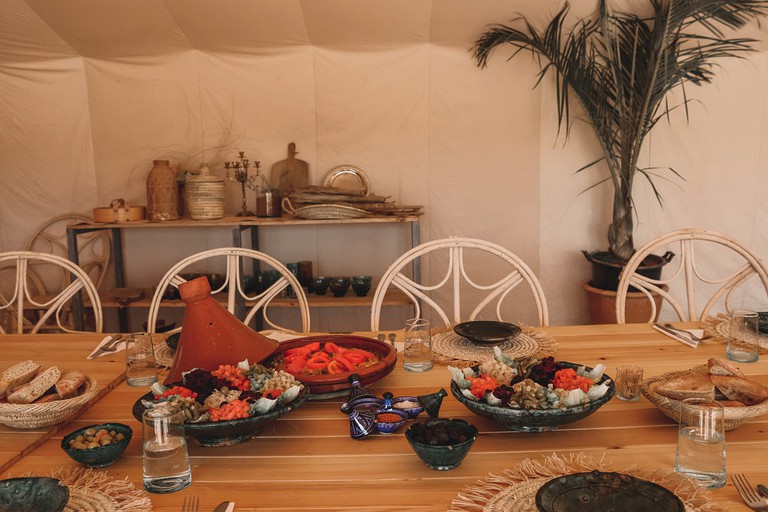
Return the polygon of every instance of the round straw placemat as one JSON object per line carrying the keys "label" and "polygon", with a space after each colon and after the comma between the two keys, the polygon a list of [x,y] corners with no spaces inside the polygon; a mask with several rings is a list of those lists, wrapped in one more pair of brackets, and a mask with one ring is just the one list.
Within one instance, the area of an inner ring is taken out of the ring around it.
{"label": "round straw placemat", "polygon": [[[552,479],[570,474],[596,470],[601,471],[616,471],[603,461],[597,461],[583,453],[561,455],[553,454],[536,459],[526,459],[516,466],[496,475],[490,474],[472,486],[465,488],[452,500],[450,512],[536,512],[535,496],[541,486]],[[675,472],[643,470],[631,467],[619,472],[656,483],[675,493],[683,502],[687,512],[710,512],[724,510],[724,506],[712,502],[708,490],[698,487],[694,482]]]}
{"label": "round straw placemat", "polygon": [[[456,365],[472,365],[494,358],[494,345],[479,345],[472,342],[468,339],[457,334],[452,329],[432,334],[432,346],[435,360],[441,363]],[[545,333],[536,329],[521,325],[522,332],[513,338],[498,345],[502,353],[514,358],[523,358],[548,355],[553,355],[557,349],[557,342]]]}
{"label": "round straw placemat", "polygon": [[170,368],[172,364],[175,353],[167,344],[164,337],[161,336],[153,337],[156,365],[162,366]]}
{"label": "round straw placemat", "polygon": [[[723,343],[727,343],[729,335],[730,325],[730,319],[728,315],[720,313],[715,316],[708,316],[703,322],[704,336],[711,336],[713,340]],[[768,353],[768,336],[761,333],[759,333],[759,353],[764,354]]]}

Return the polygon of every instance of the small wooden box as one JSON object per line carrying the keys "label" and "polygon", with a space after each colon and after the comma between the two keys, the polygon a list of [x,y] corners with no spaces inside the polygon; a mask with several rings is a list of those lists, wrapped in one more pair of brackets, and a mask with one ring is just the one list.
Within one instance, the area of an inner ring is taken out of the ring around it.
{"label": "small wooden box", "polygon": [[118,223],[142,220],[144,220],[146,216],[146,210],[145,206],[129,206],[116,208],[108,207],[93,208],[93,217],[95,222],[112,223]]}

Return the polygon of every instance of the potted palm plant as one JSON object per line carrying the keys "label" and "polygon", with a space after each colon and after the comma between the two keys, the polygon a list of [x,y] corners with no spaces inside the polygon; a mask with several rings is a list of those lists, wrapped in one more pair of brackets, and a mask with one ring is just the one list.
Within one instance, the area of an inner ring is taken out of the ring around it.
{"label": "potted palm plant", "polygon": [[[646,137],[658,122],[679,106],[687,111],[688,98],[685,94],[678,104],[669,103],[668,93],[687,84],[701,85],[712,81],[717,59],[725,57],[741,57],[752,49],[753,38],[726,37],[725,31],[733,31],[768,13],[768,2],[764,0],[650,0],[642,13],[620,12],[612,8],[606,0],[599,0],[596,14],[569,24],[570,5],[567,1],[542,32],[538,31],[523,15],[514,20],[511,25],[491,25],[473,45],[473,55],[478,67],[485,68],[492,52],[499,46],[508,45],[514,48],[513,57],[526,50],[538,58],[540,70],[536,87],[550,71],[555,78],[559,133],[563,130],[567,139],[569,124],[573,116],[572,99],[576,99],[583,115],[589,122],[602,149],[602,156],[577,171],[599,166],[608,172],[598,183],[609,182],[613,188],[613,210],[608,232],[608,251],[583,252],[593,264],[593,284],[615,289],[621,268],[635,252],[633,237],[634,215],[633,190],[637,176],[648,180],[660,205],[661,197],[654,180],[660,169],[639,167],[639,157]],[[669,253],[643,263],[646,271],[652,278],[673,255]],[[674,175],[679,176],[672,168],[666,168]]]}

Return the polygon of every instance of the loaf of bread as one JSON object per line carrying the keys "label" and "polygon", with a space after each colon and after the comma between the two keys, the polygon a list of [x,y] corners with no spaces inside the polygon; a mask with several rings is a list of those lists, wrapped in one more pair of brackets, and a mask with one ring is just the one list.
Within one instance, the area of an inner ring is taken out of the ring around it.
{"label": "loaf of bread", "polygon": [[61,372],[55,365],[40,373],[29,382],[14,389],[9,393],[7,398],[9,403],[28,404],[40,397],[49,389],[54,386],[61,376]]}
{"label": "loaf of bread", "polygon": [[699,398],[714,399],[714,386],[708,373],[696,371],[682,376],[663,382],[656,388],[656,392],[661,395],[674,400],[682,400],[686,398]]}
{"label": "loaf of bread", "polygon": [[741,377],[736,376],[710,375],[710,379],[719,390],[730,400],[738,401],[748,406],[759,404],[768,400],[768,388],[760,383]]}
{"label": "loaf of bread", "polygon": [[729,361],[721,358],[710,358],[708,361],[709,373],[715,375],[746,377],[739,368]]}
{"label": "loaf of bread", "polygon": [[27,360],[15,364],[3,371],[0,375],[0,399],[5,399],[9,391],[21,385],[29,382],[39,373],[40,365],[32,360]]}
{"label": "loaf of bread", "polygon": [[76,396],[79,388],[86,382],[87,378],[85,374],[78,370],[72,370],[63,374],[55,384],[56,393],[60,399],[66,399]]}

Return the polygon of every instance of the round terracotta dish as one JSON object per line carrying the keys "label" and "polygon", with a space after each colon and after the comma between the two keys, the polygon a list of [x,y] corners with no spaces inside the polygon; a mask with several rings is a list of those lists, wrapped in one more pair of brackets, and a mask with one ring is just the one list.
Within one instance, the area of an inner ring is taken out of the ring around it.
{"label": "round terracotta dish", "polygon": [[348,377],[356,373],[359,377],[360,385],[365,386],[375,382],[387,375],[393,370],[397,359],[396,349],[389,344],[376,339],[352,335],[322,335],[305,337],[282,342],[275,353],[262,364],[268,367],[272,367],[274,361],[287,350],[316,342],[324,343],[331,342],[343,347],[358,348],[375,353],[380,360],[373,365],[350,372],[318,375],[296,375],[295,377],[310,388],[310,392],[316,398],[325,394],[339,396],[353,387]]}

